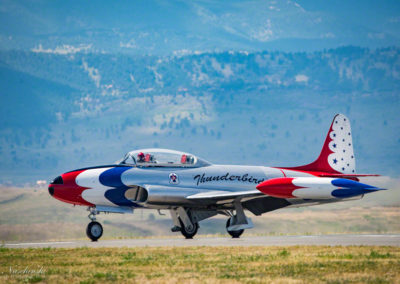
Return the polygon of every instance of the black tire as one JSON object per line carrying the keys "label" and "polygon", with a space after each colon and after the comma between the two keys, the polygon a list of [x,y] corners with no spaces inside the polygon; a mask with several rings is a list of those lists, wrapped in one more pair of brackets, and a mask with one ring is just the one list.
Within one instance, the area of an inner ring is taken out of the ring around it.
{"label": "black tire", "polygon": [[232,238],[240,238],[240,237],[244,231],[244,229],[240,230],[233,231],[229,231],[228,228],[230,225],[230,224],[232,217],[227,220],[226,227],[228,234],[232,236]]}
{"label": "black tire", "polygon": [[87,236],[94,242],[98,240],[102,235],[103,233],[103,228],[102,226],[99,222],[93,221],[88,224],[86,231]]}
{"label": "black tire", "polygon": [[181,219],[179,217],[179,219],[181,230],[182,235],[187,239],[192,239],[197,233],[199,227],[198,223],[194,223],[193,226],[192,230],[187,230],[184,225]]}

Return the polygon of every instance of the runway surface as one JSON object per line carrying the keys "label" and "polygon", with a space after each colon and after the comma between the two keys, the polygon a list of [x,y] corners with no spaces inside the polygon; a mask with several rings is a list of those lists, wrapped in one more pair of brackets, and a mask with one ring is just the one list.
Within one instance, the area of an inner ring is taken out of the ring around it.
{"label": "runway surface", "polygon": [[189,240],[183,238],[161,238],[110,240],[101,240],[94,242],[80,240],[76,241],[44,242],[16,243],[7,243],[3,245],[8,248],[41,248],[45,247],[60,248],[91,247],[176,247],[199,246],[241,246],[245,247],[252,246],[282,246],[305,245],[349,246],[351,245],[384,246],[400,246],[400,234],[394,235],[318,235],[296,236],[271,236],[243,237],[239,239],[234,239],[227,237],[203,237],[199,236],[193,239]]}

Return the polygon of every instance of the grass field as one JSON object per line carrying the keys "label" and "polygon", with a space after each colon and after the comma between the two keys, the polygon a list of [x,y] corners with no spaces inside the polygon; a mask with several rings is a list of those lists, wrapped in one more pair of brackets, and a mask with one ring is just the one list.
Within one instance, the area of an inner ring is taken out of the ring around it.
{"label": "grass field", "polygon": [[122,248],[28,249],[14,249],[0,248],[0,283],[15,283],[22,282],[35,283],[39,282],[82,283],[126,282],[137,283],[232,283],[385,283],[400,283],[400,247],[354,247],[292,246],[294,247],[207,247],[175,248],[171,247],[155,248]]}

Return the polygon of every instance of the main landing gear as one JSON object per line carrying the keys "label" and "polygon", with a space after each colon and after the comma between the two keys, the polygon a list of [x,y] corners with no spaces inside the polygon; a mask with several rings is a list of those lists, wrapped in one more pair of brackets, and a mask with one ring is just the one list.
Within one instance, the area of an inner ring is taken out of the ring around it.
{"label": "main landing gear", "polygon": [[180,225],[180,230],[183,236],[187,239],[192,239],[197,233],[199,226],[199,224],[198,223],[194,223],[187,226],[184,225],[181,219],[179,219]]}
{"label": "main landing gear", "polygon": [[239,238],[243,233],[245,229],[249,229],[253,227],[251,219],[246,217],[242,206],[240,200],[234,200],[234,209],[228,210],[216,211],[195,209],[179,207],[170,209],[170,213],[175,226],[170,230],[173,232],[181,232],[183,236],[187,239],[192,239],[196,234],[199,228],[198,222],[209,218],[218,214],[221,214],[229,217],[226,223],[226,229],[229,235],[233,238]]}
{"label": "main landing gear", "polygon": [[216,212],[201,212],[193,210],[187,208],[179,207],[171,210],[170,209],[170,213],[174,223],[174,227],[170,229],[173,232],[181,232],[183,236],[187,239],[192,239],[196,235],[199,228],[198,222],[202,220],[206,219],[216,214]]}
{"label": "main landing gear", "polygon": [[226,224],[226,228],[229,235],[233,238],[240,238],[244,231],[244,229],[236,230],[229,230],[228,228],[235,223],[236,223],[237,217],[238,216],[234,215],[227,220]]}
{"label": "main landing gear", "polygon": [[234,201],[235,214],[233,214],[233,210],[229,212],[227,212],[230,217],[227,221],[226,226],[227,231],[229,235],[233,238],[239,238],[243,233],[245,229],[250,229],[254,227],[254,226],[250,218],[247,218],[245,214],[241,203],[239,199],[238,199]]}
{"label": "main landing gear", "polygon": [[90,213],[88,216],[91,221],[88,225],[86,231],[87,236],[94,242],[98,240],[102,235],[103,233],[103,229],[102,225],[98,222],[96,220],[96,216],[98,213],[98,212],[94,207],[90,207],[87,209],[91,212]]}

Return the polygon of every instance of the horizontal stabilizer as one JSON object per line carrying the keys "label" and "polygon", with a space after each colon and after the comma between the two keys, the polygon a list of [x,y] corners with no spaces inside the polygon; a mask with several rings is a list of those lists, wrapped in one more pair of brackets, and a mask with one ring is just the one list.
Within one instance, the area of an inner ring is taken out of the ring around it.
{"label": "horizontal stabilizer", "polygon": [[[377,177],[381,175],[375,174],[343,174],[325,173],[317,173],[316,176],[323,177],[334,177],[341,178],[356,179],[359,177]],[[312,171],[311,174],[313,174]]]}

